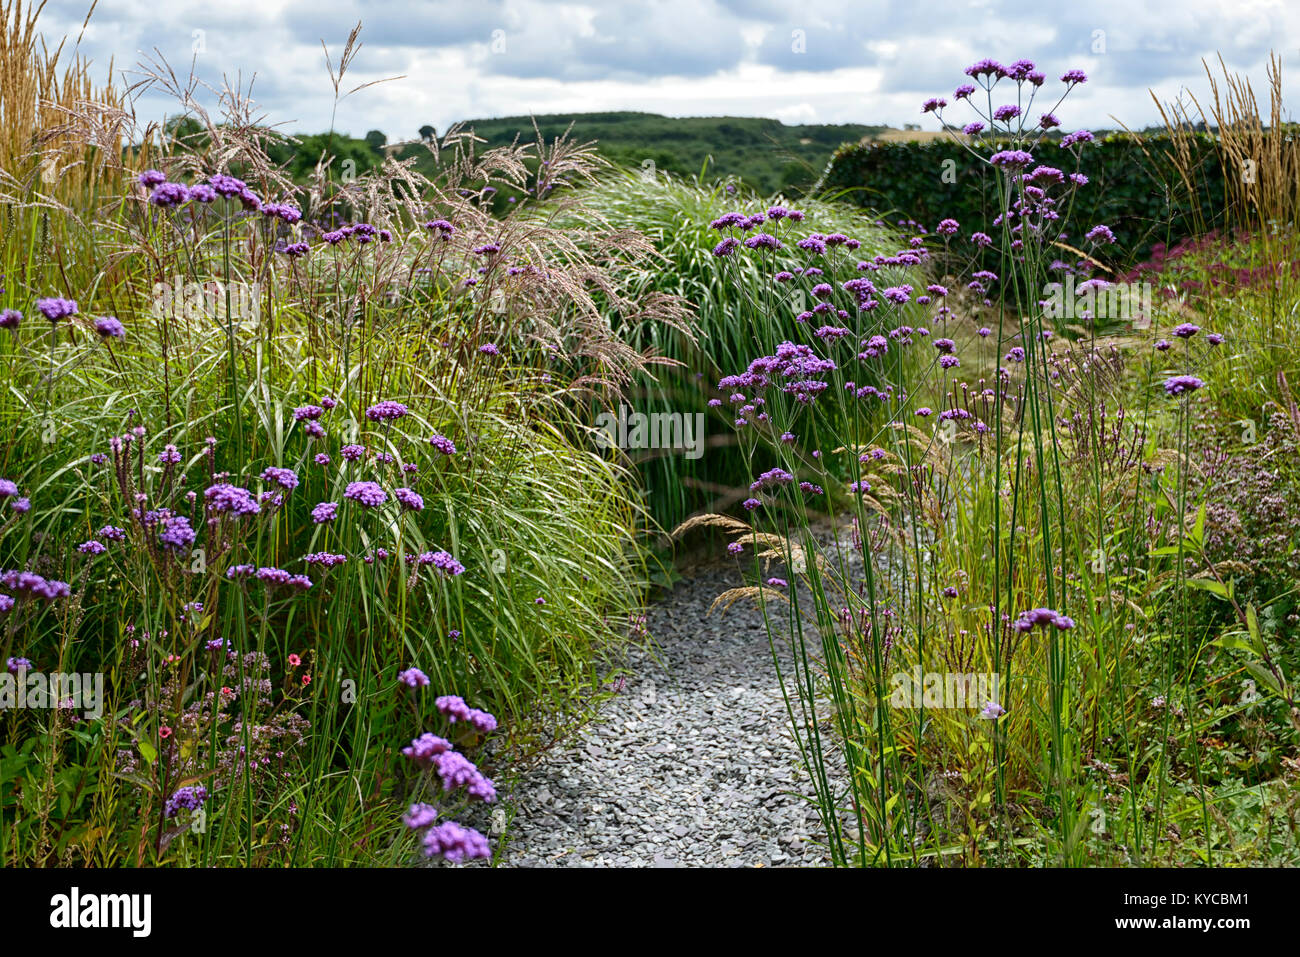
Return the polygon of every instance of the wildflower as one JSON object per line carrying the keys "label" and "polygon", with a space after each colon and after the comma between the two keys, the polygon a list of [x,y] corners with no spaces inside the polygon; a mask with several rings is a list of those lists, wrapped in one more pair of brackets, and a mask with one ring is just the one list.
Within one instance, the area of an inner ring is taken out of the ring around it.
{"label": "wildflower", "polygon": [[398,676],[398,681],[412,688],[428,686],[430,682],[428,677],[418,668],[412,667],[401,672]]}
{"label": "wildflower", "polygon": [[364,456],[365,450],[363,446],[354,444],[351,444],[341,447],[340,452],[345,461],[358,461]]}
{"label": "wildflower", "polygon": [[291,490],[299,486],[299,479],[291,469],[276,467],[267,467],[260,476],[263,481],[275,483],[285,490]]}
{"label": "wildflower", "polygon": [[1053,114],[1049,112],[1040,115],[1039,126],[1044,129],[1050,129],[1060,126],[1060,120]]}
{"label": "wildflower", "polygon": [[747,499],[742,503],[744,508],[749,511],[752,511],[761,506],[762,502],[758,499],[752,497]]}
{"label": "wildflower", "polygon": [[740,241],[734,237],[727,237],[722,240],[713,248],[712,253],[715,257],[721,258],[731,255],[740,245]]}
{"label": "wildflower", "polygon": [[732,554],[741,554],[743,551],[743,544],[739,542],[732,542],[727,545],[728,552]]}
{"label": "wildflower", "polygon": [[1028,166],[1034,161],[1031,154],[1022,150],[1004,150],[994,154],[989,161],[992,165],[1009,169],[1022,168]]}
{"label": "wildflower", "polygon": [[972,65],[965,70],[966,75],[976,78],[983,76],[996,76],[1001,79],[1009,76],[1008,69],[996,61],[989,59],[984,59]]}
{"label": "wildflower", "polygon": [[311,516],[314,523],[321,524],[333,521],[337,516],[338,504],[333,502],[323,502],[316,505],[311,512]]}
{"label": "wildflower", "polygon": [[775,237],[766,233],[760,233],[745,239],[744,244],[747,248],[756,249],[760,248],[772,250],[778,250],[784,248],[783,244]]}
{"label": "wildflower", "polygon": [[942,98],[930,98],[925,101],[921,113],[926,113],[940,111],[948,105],[946,100]]}
{"label": "wildflower", "polygon": [[989,720],[995,720],[1002,715],[1006,713],[1004,708],[999,703],[992,701],[988,701],[983,707],[980,713],[981,718]]}
{"label": "wildflower", "polygon": [[992,117],[997,121],[1007,123],[1011,120],[1021,115],[1021,109],[1017,106],[1009,104],[996,108]]}
{"label": "wildflower", "polygon": [[437,808],[426,803],[412,803],[407,814],[402,818],[407,827],[413,830],[418,830],[432,825],[439,813]]}
{"label": "wildflower", "polygon": [[1175,396],[1194,391],[1204,386],[1204,381],[1194,376],[1188,375],[1176,375],[1165,380],[1164,387],[1167,395]]}
{"label": "wildflower", "polygon": [[982,122],[974,121],[965,125],[962,129],[963,133],[968,136],[976,136],[985,129],[985,125]]}
{"label": "wildflower", "polygon": [[455,863],[468,859],[488,859],[491,855],[487,840],[481,833],[474,829],[461,826],[455,822],[448,821],[430,828],[424,839],[424,855],[430,857],[441,854],[448,861]]}
{"label": "wildflower", "polygon": [[[9,673],[14,674],[18,674],[33,669],[33,663],[28,659],[24,657],[11,657],[7,659],[6,667]],[[12,607],[12,599],[9,599],[10,603],[10,607]],[[1,607],[0,610],[8,610]],[[9,596],[1,596],[6,598]]]}
{"label": "wildflower", "polygon": [[10,505],[11,509],[17,513],[23,514],[30,510],[30,499],[23,497],[13,499]]}
{"label": "wildflower", "polygon": [[260,513],[260,507],[248,490],[228,483],[218,483],[205,490],[204,497],[208,504],[208,508],[215,512],[227,512],[236,517]]}
{"label": "wildflower", "polygon": [[143,187],[151,189],[160,185],[166,182],[166,175],[161,171],[154,169],[149,169],[140,173],[137,178],[137,182]]}
{"label": "wildflower", "polygon": [[976,88],[972,85],[968,84],[962,84],[957,87],[954,93],[955,100],[968,99],[974,93]]}
{"label": "wildflower", "polygon": [[165,182],[160,184],[154,189],[149,198],[149,203],[162,208],[174,208],[184,204],[190,200],[190,190],[182,184],[170,182]]}
{"label": "wildflower", "polygon": [[972,242],[981,247],[986,247],[992,244],[992,238],[983,232],[973,232],[970,238]]}
{"label": "wildflower", "polygon": [[193,811],[202,807],[209,795],[204,785],[180,787],[167,801],[165,805],[165,817],[170,818],[175,817],[182,808]]}
{"label": "wildflower", "polygon": [[99,537],[109,541],[120,542],[125,540],[125,530],[121,528],[110,525],[106,525],[95,533]]}
{"label": "wildflower", "polygon": [[494,343],[488,343],[478,347],[478,352],[485,355],[496,356],[500,354],[499,348]]}
{"label": "wildflower", "polygon": [[456,453],[456,448],[452,440],[436,434],[428,440],[430,444],[441,453],[449,456]]}
{"label": "wildflower", "polygon": [[1104,241],[1112,244],[1116,241],[1113,233],[1107,225],[1097,225],[1088,231],[1085,238],[1092,242],[1097,242]]}
{"label": "wildflower", "polygon": [[1052,625],[1061,630],[1067,630],[1075,627],[1075,622],[1070,618],[1051,609],[1043,608],[1038,608],[1022,613],[1013,626],[1021,632],[1028,632],[1036,626]]}
{"label": "wildflower", "polygon": [[0,329],[5,329],[16,330],[20,325],[23,317],[21,312],[13,309],[5,309],[0,312]]}
{"label": "wildflower", "polygon": [[78,551],[85,555],[91,555],[93,556],[102,554],[108,549],[100,542],[92,539],[85,542],[78,546]]}
{"label": "wildflower", "polygon": [[56,322],[60,319],[69,317],[78,313],[78,307],[76,301],[55,297],[39,299],[36,303],[37,308],[49,322]]}
{"label": "wildflower", "polygon": [[324,410],[321,406],[313,405],[306,405],[293,409],[292,416],[295,421],[311,421],[319,419],[323,414]]}
{"label": "wildflower", "polygon": [[1173,334],[1178,337],[1184,339],[1189,339],[1195,335],[1200,331],[1200,327],[1192,323],[1181,323],[1173,329]]}
{"label": "wildflower", "polygon": [[319,565],[327,568],[331,568],[345,563],[348,559],[345,555],[326,552],[315,552],[304,556],[302,560],[307,564],[312,565]]}
{"label": "wildflower", "polygon": [[369,407],[365,413],[366,417],[374,422],[393,420],[407,415],[409,411],[407,406],[399,402],[386,400]]}
{"label": "wildflower", "polygon": [[465,567],[446,551],[440,551],[432,553],[424,553],[421,558],[428,556],[428,561],[421,561],[421,564],[432,564],[443,577],[457,576],[464,573]]}
{"label": "wildflower", "polygon": [[415,511],[421,511],[424,507],[424,503],[422,497],[411,489],[405,487],[401,487],[394,490],[394,496],[405,508]]}
{"label": "wildflower", "polygon": [[381,487],[376,483],[368,481],[349,482],[344,493],[344,497],[355,501],[364,507],[370,508],[377,507],[387,500],[387,495]]}
{"label": "wildflower", "polygon": [[1087,81],[1087,78],[1083,71],[1078,69],[1071,69],[1061,76],[1060,81],[1071,85],[1081,84]]}
{"label": "wildflower", "polygon": [[788,581],[777,577],[772,577],[766,580],[766,584],[770,586],[783,588],[788,587]]}
{"label": "wildflower", "polygon": [[410,745],[403,749],[402,753],[418,763],[429,764],[439,755],[451,751],[452,747],[451,743],[447,740],[429,733],[425,733],[413,740]]}
{"label": "wildflower", "polygon": [[113,317],[102,317],[95,320],[94,327],[97,334],[104,338],[124,338],[125,334],[125,330],[121,322]]}

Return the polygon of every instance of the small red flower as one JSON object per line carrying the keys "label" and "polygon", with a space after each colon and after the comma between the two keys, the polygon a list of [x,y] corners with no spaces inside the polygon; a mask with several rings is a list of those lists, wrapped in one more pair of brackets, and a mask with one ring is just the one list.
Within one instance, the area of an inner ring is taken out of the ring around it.
{"label": "small red flower", "polygon": [[159,734],[161,738],[165,739],[170,737],[172,733],[172,729],[168,726],[164,726],[160,728]]}
{"label": "small red flower", "polygon": [[295,654],[290,654],[288,657],[288,663],[293,667],[297,667],[301,664],[301,660],[299,656]]}
{"label": "small red flower", "polygon": [[309,685],[312,679],[309,674],[304,674],[302,678],[302,682],[303,686]]}

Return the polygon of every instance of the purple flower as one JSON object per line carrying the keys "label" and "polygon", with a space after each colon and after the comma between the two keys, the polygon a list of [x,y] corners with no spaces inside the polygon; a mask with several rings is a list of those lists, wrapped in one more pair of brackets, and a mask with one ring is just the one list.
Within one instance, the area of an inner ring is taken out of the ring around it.
{"label": "purple flower", "polygon": [[1051,625],[1060,630],[1067,630],[1075,627],[1075,622],[1070,618],[1051,609],[1043,608],[1038,608],[1022,613],[1013,625],[1018,631],[1027,632],[1038,626],[1044,626]]}
{"label": "purple flower", "polygon": [[989,161],[992,165],[1011,169],[1029,166],[1034,161],[1031,154],[1022,150],[1004,150],[994,154]]}
{"label": "purple flower", "polygon": [[478,347],[478,353],[491,356],[496,356],[500,354],[499,348],[494,343],[488,343]]}
{"label": "purple flower", "polygon": [[12,480],[4,479],[0,479],[0,499],[16,496],[18,493],[18,486]]}
{"label": "purple flower", "polygon": [[299,479],[291,469],[276,467],[267,467],[260,476],[263,481],[275,483],[285,490],[291,490],[299,486]]}
{"label": "purple flower", "polygon": [[166,182],[166,175],[161,171],[154,169],[149,169],[140,173],[137,178],[137,182],[143,187],[152,189]]}
{"label": "purple flower", "polygon": [[930,98],[923,103],[922,114],[926,113],[940,111],[948,105],[946,100],[942,98]]}
{"label": "purple flower", "polygon": [[1164,387],[1167,394],[1171,396],[1175,396],[1194,391],[1204,386],[1204,381],[1192,375],[1176,375],[1165,380]]}
{"label": "purple flower", "polygon": [[424,509],[424,503],[422,497],[417,493],[410,489],[405,487],[399,487],[394,490],[394,496],[401,504],[404,508],[414,511],[419,511]]}
{"label": "purple flower", "polygon": [[247,489],[227,483],[218,483],[205,490],[204,497],[208,504],[208,508],[215,512],[228,512],[236,517],[254,514],[260,512],[260,507]]}
{"label": "purple flower", "polygon": [[354,444],[344,445],[339,451],[345,461],[358,461],[364,456],[365,450],[363,446]]}
{"label": "purple flower", "polygon": [[444,790],[448,792],[463,786],[469,795],[489,803],[496,800],[496,792],[492,781],[482,775],[475,765],[457,751],[447,751],[435,757],[433,764],[435,770],[442,782]]}
{"label": "purple flower", "polygon": [[1060,81],[1071,85],[1085,83],[1087,78],[1083,71],[1078,69],[1071,69],[1061,76]]}
{"label": "purple flower", "polygon": [[161,208],[174,208],[188,202],[190,198],[190,191],[182,184],[170,182],[163,182],[156,187],[149,198],[150,203]]}
{"label": "purple flower", "polygon": [[400,672],[398,676],[398,681],[412,688],[423,687],[429,685],[430,681],[426,674],[417,668],[413,667]]}
{"label": "purple flower", "polygon": [[78,313],[78,307],[76,301],[55,297],[36,300],[36,305],[39,311],[51,322],[56,322],[60,319],[69,317]]}
{"label": "purple flower", "polygon": [[995,121],[1007,123],[1021,114],[1021,109],[1015,105],[1008,104],[996,108],[993,115]]}
{"label": "purple flower", "polygon": [[78,546],[78,551],[85,555],[99,555],[107,551],[106,547],[98,541],[92,539]]}
{"label": "purple flower", "polygon": [[1211,333],[1207,335],[1207,340],[1210,345],[1215,346],[1221,344],[1224,340],[1224,336],[1218,333]]}
{"label": "purple flower", "polygon": [[1103,241],[1107,243],[1115,243],[1115,238],[1109,227],[1105,225],[1097,225],[1088,231],[1085,238],[1092,242],[1098,242]]}
{"label": "purple flower", "polygon": [[[23,657],[11,657],[7,659],[6,668],[10,673],[15,674],[33,669],[33,664],[30,659]],[[8,598],[9,602],[8,608],[0,606],[0,611],[6,611],[12,607],[13,601],[9,596],[0,596],[0,598]]]}
{"label": "purple flower", "polygon": [[428,440],[430,444],[441,453],[449,456],[456,453],[456,448],[453,442],[449,439],[443,436],[435,434]]}
{"label": "purple flower", "polygon": [[117,319],[113,317],[102,317],[95,320],[94,325],[95,331],[103,338],[124,338],[125,334],[125,330],[121,322]]}
{"label": "purple flower", "polygon": [[980,714],[981,718],[989,720],[995,720],[1005,713],[1005,709],[999,704],[993,701],[988,701],[982,708]]}
{"label": "purple flower", "polygon": [[344,493],[344,497],[355,501],[364,507],[371,508],[379,506],[387,500],[387,495],[378,484],[370,481],[349,482]]}
{"label": "purple flower", "polygon": [[390,400],[385,400],[368,408],[365,413],[366,417],[375,422],[393,420],[407,415],[409,411],[408,407],[402,403]]}
{"label": "purple flower", "polygon": [[748,248],[755,249],[760,248],[774,250],[778,250],[783,248],[783,244],[775,237],[766,233],[759,233],[744,240],[744,245]]}
{"label": "purple flower", "polygon": [[426,803],[412,803],[407,814],[402,818],[407,827],[413,830],[418,830],[432,825],[439,814],[438,808]]}
{"label": "purple flower", "polygon": [[204,786],[199,785],[179,788],[168,800],[165,805],[165,817],[170,818],[175,817],[181,809],[196,810],[203,806],[208,796],[208,792]]}
{"label": "purple flower", "polygon": [[1178,337],[1184,339],[1189,339],[1195,335],[1200,331],[1200,327],[1192,323],[1181,323],[1173,329],[1173,334]]}
{"label": "purple flower", "polygon": [[464,573],[465,567],[449,553],[444,551],[429,553],[423,553],[420,557],[420,564],[426,564],[433,565],[443,577],[457,576]]}
{"label": "purple flower", "polygon": [[722,240],[713,248],[712,253],[715,257],[724,257],[729,255],[739,247],[740,241],[734,237],[727,237]]}
{"label": "purple flower", "polygon": [[16,330],[20,325],[23,317],[21,312],[13,309],[5,309],[0,312],[0,329],[5,329]]}
{"label": "purple flower", "polygon": [[410,745],[403,749],[403,754],[419,763],[426,764],[431,764],[441,755],[449,752],[453,749],[451,743],[445,739],[429,733],[425,733],[413,740]]}
{"label": "purple flower", "polygon": [[333,502],[323,502],[316,505],[311,512],[311,516],[314,523],[321,524],[334,521],[337,516],[338,504]]}
{"label": "purple flower", "polygon": [[292,417],[297,421],[317,420],[322,416],[324,411],[321,406],[313,405],[307,405],[295,408],[292,413]]}
{"label": "purple flower", "polygon": [[424,855],[430,857],[441,855],[448,861],[455,863],[468,859],[489,859],[491,855],[487,840],[480,832],[471,828],[466,828],[455,822],[447,821],[429,829],[424,839]]}

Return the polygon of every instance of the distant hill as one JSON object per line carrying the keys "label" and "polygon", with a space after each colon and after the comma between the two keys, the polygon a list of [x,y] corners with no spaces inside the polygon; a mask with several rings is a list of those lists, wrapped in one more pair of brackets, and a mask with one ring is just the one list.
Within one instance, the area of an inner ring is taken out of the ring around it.
{"label": "distant hill", "polygon": [[562,134],[572,124],[572,138],[580,142],[595,140],[600,154],[622,165],[641,168],[647,159],[658,169],[686,176],[696,175],[710,156],[709,177],[735,176],[762,193],[805,188],[818,178],[836,147],[887,130],[885,126],[811,124],[790,126],[773,119],[734,117],[699,117],[677,118],[642,112],[594,112],[467,120],[462,124],[493,146],[508,145],[518,136],[521,141],[534,140],[533,119],[546,139]]}

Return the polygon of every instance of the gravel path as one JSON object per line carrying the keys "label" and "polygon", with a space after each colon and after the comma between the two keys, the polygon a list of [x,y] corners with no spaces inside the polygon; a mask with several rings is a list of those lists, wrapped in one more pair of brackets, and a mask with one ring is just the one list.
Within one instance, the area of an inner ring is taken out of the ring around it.
{"label": "gravel path", "polygon": [[762,866],[821,865],[825,862],[816,810],[802,798],[807,782],[791,732],[760,611],[753,600],[740,600],[725,613],[706,614],[715,596],[744,582],[736,566],[724,564],[697,569],[647,611],[648,627],[657,647],[657,659],[635,652],[624,691],[608,704],[594,723],[520,779],[505,799],[518,810],[503,838],[502,866]]}

